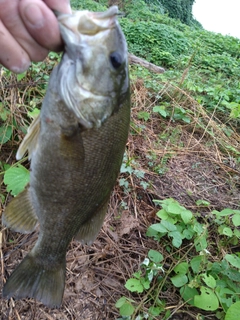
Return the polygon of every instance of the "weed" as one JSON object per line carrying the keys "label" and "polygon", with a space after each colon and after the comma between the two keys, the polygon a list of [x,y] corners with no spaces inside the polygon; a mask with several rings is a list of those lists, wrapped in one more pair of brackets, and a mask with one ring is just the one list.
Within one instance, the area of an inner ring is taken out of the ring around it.
{"label": "weed", "polygon": [[[123,319],[153,319],[161,314],[161,319],[166,319],[170,316],[166,301],[159,299],[160,294],[166,286],[178,291],[184,303],[205,311],[214,311],[218,313],[218,318],[236,320],[231,311],[238,307],[240,302],[240,259],[239,254],[223,254],[222,258],[214,262],[214,257],[221,249],[222,243],[218,244],[214,251],[211,245],[210,225],[207,221],[209,217],[216,216],[217,220],[211,220],[212,233],[218,232],[219,237],[226,238],[236,244],[236,239],[240,240],[240,234],[238,228],[240,224],[240,210],[225,209],[220,212],[212,211],[205,219],[199,218],[189,210],[182,206],[172,198],[163,200],[155,200],[155,203],[161,205],[162,209],[156,212],[160,222],[151,225],[147,231],[147,236],[152,237],[168,249],[169,253],[177,258],[177,262],[168,269],[164,266],[168,265],[166,257],[156,250],[149,250],[148,255],[140,265],[140,269],[133,274],[131,278],[127,280],[125,287],[131,292],[143,295],[140,304],[132,298],[122,297],[117,301],[116,305]],[[178,251],[181,247],[184,253],[180,257]],[[197,203],[207,205],[207,203],[201,200]]]}

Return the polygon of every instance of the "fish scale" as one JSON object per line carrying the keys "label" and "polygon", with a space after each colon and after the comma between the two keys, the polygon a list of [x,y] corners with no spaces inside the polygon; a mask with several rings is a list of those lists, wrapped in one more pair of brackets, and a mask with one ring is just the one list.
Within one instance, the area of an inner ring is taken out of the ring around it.
{"label": "fish scale", "polygon": [[13,272],[3,288],[3,296],[9,298],[13,296],[18,299],[28,297],[37,299],[49,307],[60,307],[62,300],[65,282],[66,252],[72,237],[90,245],[95,239],[102,225],[106,213],[111,192],[118,176],[128,135],[130,119],[130,101],[128,67],[128,55],[126,42],[116,17],[118,12],[117,6],[113,6],[104,13],[96,13],[85,11],[78,11],[70,15],[58,14],[60,31],[66,47],[60,63],[52,72],[39,117],[32,123],[17,153],[18,160],[27,152],[31,160],[30,185],[8,204],[3,215],[3,223],[17,232],[29,233],[33,231],[38,223],[40,227],[38,239],[33,248]]}

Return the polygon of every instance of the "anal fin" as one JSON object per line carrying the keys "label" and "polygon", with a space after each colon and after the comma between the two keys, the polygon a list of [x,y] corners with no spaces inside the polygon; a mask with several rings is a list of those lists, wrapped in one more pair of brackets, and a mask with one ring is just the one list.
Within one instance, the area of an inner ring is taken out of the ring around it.
{"label": "anal fin", "polygon": [[75,239],[79,241],[84,244],[88,244],[88,245],[92,244],[95,239],[96,239],[99,232],[102,226],[107,210],[108,204],[108,199],[91,217],[91,218],[87,220],[84,224],[82,224],[78,232],[75,236]]}
{"label": "anal fin", "polygon": [[23,157],[26,152],[28,151],[28,158],[30,161],[33,152],[36,148],[37,146],[37,142],[40,131],[40,115],[38,115],[33,121],[29,127],[28,130],[27,134],[24,138],[20,145],[16,155],[16,159],[19,160]]}
{"label": "anal fin", "polygon": [[29,191],[29,185],[25,190],[20,193],[17,197],[13,198],[6,208],[2,218],[2,223],[17,232],[24,233],[28,233],[32,232],[35,228],[38,220],[31,202]]}

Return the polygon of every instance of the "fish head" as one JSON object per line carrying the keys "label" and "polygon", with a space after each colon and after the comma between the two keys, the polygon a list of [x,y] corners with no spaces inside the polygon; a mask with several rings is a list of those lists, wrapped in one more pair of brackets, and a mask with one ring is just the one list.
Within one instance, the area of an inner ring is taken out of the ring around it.
{"label": "fish head", "polygon": [[126,41],[117,19],[118,9],[116,5],[104,12],[77,11],[72,14],[62,14],[58,16],[60,30],[65,46],[65,51],[59,69],[60,75],[59,88],[60,94],[68,108],[74,112],[80,122],[85,128],[100,127],[103,122],[110,116],[119,109],[124,101],[129,98],[128,54]]}

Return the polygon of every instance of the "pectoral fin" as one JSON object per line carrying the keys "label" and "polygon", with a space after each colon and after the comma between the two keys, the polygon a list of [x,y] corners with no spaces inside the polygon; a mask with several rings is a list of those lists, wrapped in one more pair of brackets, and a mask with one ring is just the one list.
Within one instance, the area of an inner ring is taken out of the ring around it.
{"label": "pectoral fin", "polygon": [[107,210],[108,205],[108,201],[106,201],[100,208],[100,209],[95,212],[93,216],[89,219],[82,225],[81,226],[78,232],[75,236],[75,239],[79,241],[84,244],[88,244],[89,245],[93,243],[93,242],[96,238],[102,226]]}
{"label": "pectoral fin", "polygon": [[16,197],[12,199],[12,200],[7,206],[3,215],[2,220],[3,225],[5,225],[10,228],[17,232],[24,233],[28,233],[32,232],[35,228],[38,220],[31,202],[29,190],[29,187]]}
{"label": "pectoral fin", "polygon": [[23,157],[26,152],[28,151],[28,158],[30,161],[33,152],[37,147],[38,138],[40,131],[40,115],[38,115],[33,121],[29,127],[28,130],[27,134],[24,138],[18,150],[16,155],[16,159],[19,160]]}

